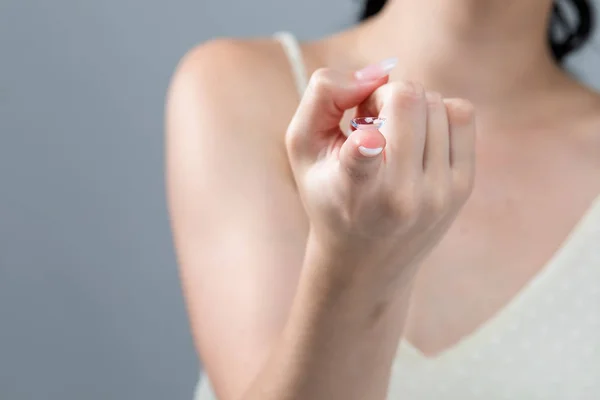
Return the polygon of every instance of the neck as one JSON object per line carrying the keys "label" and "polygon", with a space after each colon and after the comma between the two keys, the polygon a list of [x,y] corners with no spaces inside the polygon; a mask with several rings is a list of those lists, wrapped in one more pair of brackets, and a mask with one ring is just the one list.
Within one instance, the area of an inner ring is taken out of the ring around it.
{"label": "neck", "polygon": [[382,12],[360,28],[361,34],[357,42],[357,54],[370,61],[393,56],[399,57],[399,67],[391,79],[410,79],[424,84],[427,89],[439,91],[446,97],[466,97],[479,104],[494,103],[495,107],[499,101],[510,102],[547,89],[556,78],[564,75],[552,58],[548,44],[547,33],[552,4],[552,0],[422,0],[391,0]]}

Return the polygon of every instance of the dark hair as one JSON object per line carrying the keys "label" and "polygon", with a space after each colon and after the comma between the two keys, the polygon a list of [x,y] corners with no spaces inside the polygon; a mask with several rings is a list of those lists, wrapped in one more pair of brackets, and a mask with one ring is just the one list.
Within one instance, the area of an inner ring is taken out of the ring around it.
{"label": "dark hair", "polygon": [[[594,25],[594,20],[593,9],[588,0],[564,0],[566,1],[555,0],[553,7],[551,21],[548,34],[549,45],[556,61],[560,63],[570,53],[577,50],[590,38]],[[387,0],[366,0],[361,15],[361,20],[366,19],[378,13],[386,4]],[[566,15],[563,7],[558,3],[570,3],[573,7],[575,14],[575,23],[570,22]]]}

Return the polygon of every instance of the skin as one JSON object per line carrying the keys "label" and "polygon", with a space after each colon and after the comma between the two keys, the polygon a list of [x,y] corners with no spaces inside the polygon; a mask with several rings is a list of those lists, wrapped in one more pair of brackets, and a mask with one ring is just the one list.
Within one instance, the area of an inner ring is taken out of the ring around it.
{"label": "skin", "polygon": [[[305,107],[300,106],[288,62],[278,44],[271,40],[215,40],[193,49],[183,58],[172,79],[166,109],[168,195],[181,276],[196,346],[219,399],[356,398],[385,399],[389,370],[400,336],[428,357],[435,357],[472,333],[504,307],[546,265],[600,192],[600,98],[555,66],[546,47],[546,30],[550,1],[461,0],[450,3],[440,0],[392,0],[380,16],[355,28],[302,46],[309,72],[328,76],[335,71],[352,71],[393,55],[402,60],[386,82],[376,82],[362,107],[378,113],[386,110],[399,121],[411,117],[425,104],[428,115],[432,113],[423,95],[409,97],[410,108],[397,106],[406,97],[405,82],[420,82],[415,87],[443,94],[446,123],[425,135],[443,137],[455,126],[466,132],[472,118],[476,118],[475,179],[466,191],[447,188],[444,202],[427,201],[429,195],[420,196],[412,212],[398,213],[398,204],[385,210],[388,232],[368,222],[366,207],[343,211],[342,194],[357,204],[388,204],[383,193],[407,194],[405,174],[386,181],[387,170],[408,172],[409,168],[374,160],[358,165],[370,169],[364,188],[338,171],[324,173],[326,185],[320,186],[310,172],[319,164],[297,145],[298,133],[319,125],[319,118],[312,118],[318,98],[304,99]],[[393,160],[416,156],[418,151],[404,154],[386,137],[386,153]],[[419,219],[426,204],[439,204],[434,212],[445,224]],[[339,79],[326,79],[338,92],[352,75],[342,72]],[[424,130],[395,126],[394,131],[413,136]],[[346,127],[354,111],[345,112],[340,126]],[[351,152],[341,152],[340,161],[354,160]],[[339,225],[341,215],[349,216],[352,224]],[[392,227],[404,227],[413,234],[402,235]],[[346,188],[325,195],[327,188]],[[418,240],[418,231],[432,230]],[[329,204],[326,212],[318,204]]]}

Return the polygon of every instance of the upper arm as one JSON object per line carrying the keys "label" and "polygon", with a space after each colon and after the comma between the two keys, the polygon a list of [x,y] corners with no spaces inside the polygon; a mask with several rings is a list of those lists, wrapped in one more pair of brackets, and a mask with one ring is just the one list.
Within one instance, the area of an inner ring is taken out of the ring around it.
{"label": "upper arm", "polygon": [[[296,286],[304,253],[307,225],[303,210],[294,188],[286,174],[280,149],[262,130],[270,128],[262,121],[266,101],[259,96],[262,89],[268,97],[268,90],[261,83],[260,61],[236,44],[228,42],[216,42],[193,51],[184,58],[173,78],[168,96],[166,110],[166,161],[169,208],[182,282],[196,346],[203,359],[204,367],[221,399],[229,399],[239,395],[255,376],[286,321]],[[261,101],[253,103],[248,96],[253,96]]]}

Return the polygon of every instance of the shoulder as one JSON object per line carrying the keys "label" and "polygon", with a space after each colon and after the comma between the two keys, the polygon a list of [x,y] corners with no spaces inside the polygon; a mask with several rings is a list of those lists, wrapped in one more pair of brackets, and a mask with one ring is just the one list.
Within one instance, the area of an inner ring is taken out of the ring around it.
{"label": "shoulder", "polygon": [[165,152],[167,191],[175,213],[182,213],[186,216],[177,220],[192,220],[186,212],[200,213],[199,207],[207,210],[219,210],[222,205],[214,203],[227,198],[230,203],[243,192],[248,204],[237,208],[236,212],[243,213],[252,208],[249,204],[264,204],[260,198],[264,190],[264,179],[268,173],[272,186],[269,193],[283,192],[292,182],[284,141],[285,132],[299,101],[294,81],[287,59],[279,43],[272,39],[245,40],[233,39],[219,39],[207,42],[192,49],[182,57],[171,79],[165,105]]}
{"label": "shoulder", "polygon": [[[298,99],[288,61],[279,43],[271,38],[248,40],[223,38],[209,41],[190,50],[181,59],[172,77],[167,98],[167,112],[177,113],[183,109],[193,108],[207,117],[218,117],[222,122],[234,124],[230,129],[237,129],[239,123],[250,123],[259,125],[272,118],[285,120],[295,109]],[[221,125],[221,129],[228,128]]]}
{"label": "shoulder", "polygon": [[223,90],[232,87],[231,83],[244,84],[243,86],[251,86],[257,79],[266,78],[279,70],[285,60],[279,43],[270,38],[246,40],[242,39],[220,38],[203,43],[188,51],[181,59],[176,69],[174,76],[175,81],[182,79],[199,83],[209,84],[207,88]]}

